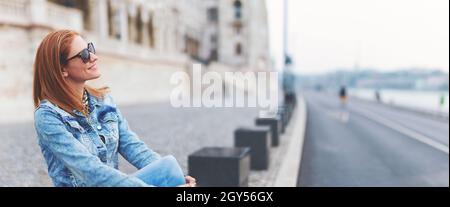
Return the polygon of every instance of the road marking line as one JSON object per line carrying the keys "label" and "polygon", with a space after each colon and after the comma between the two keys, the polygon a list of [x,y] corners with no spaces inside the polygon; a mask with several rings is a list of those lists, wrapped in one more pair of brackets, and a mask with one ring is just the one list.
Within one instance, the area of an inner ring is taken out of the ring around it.
{"label": "road marking line", "polygon": [[397,131],[411,138],[428,145],[449,155],[449,147],[432,139],[412,130],[406,127],[400,125],[395,122],[385,118],[372,112],[366,110],[356,109],[352,109],[352,111],[356,112],[362,115],[383,125],[387,127]]}
{"label": "road marking line", "polygon": [[338,111],[334,111],[329,110],[326,114],[332,118],[338,120],[338,121],[343,123],[346,124],[348,123],[350,116],[350,114],[346,111],[341,111],[343,110]]}

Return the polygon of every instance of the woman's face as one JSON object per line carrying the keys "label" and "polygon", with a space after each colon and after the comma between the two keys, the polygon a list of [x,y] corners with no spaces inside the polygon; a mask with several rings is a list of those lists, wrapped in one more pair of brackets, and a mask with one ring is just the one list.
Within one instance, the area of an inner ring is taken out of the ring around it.
{"label": "woman's face", "polygon": [[[66,64],[63,69],[63,76],[73,82],[78,83],[83,83],[86,81],[99,78],[101,76],[100,72],[97,67],[97,63],[98,57],[94,54],[90,52],[90,59],[86,63],[79,57],[74,58],[70,60]],[[71,49],[69,53],[68,58],[73,57],[79,54],[82,50],[87,48],[88,44],[82,37],[77,35],[74,39],[71,44]]]}

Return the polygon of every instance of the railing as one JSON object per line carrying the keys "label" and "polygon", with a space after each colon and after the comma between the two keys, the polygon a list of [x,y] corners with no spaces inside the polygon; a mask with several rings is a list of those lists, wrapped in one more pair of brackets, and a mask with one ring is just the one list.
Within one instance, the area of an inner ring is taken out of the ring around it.
{"label": "railing", "polygon": [[0,0],[0,23],[16,25],[21,26],[29,26],[35,24],[43,26],[47,26],[51,28],[70,28],[79,31],[83,28],[82,12],[76,9],[67,8],[47,1],[43,1],[44,4],[35,4],[36,2],[32,0]]}
{"label": "railing", "polygon": [[23,25],[28,23],[29,19],[29,1],[31,0],[17,0],[13,1],[9,0],[0,0],[0,23],[10,23],[19,25]]}
{"label": "railing", "polygon": [[82,13],[80,10],[69,8],[62,6],[49,2],[47,2],[47,7],[48,21],[49,25],[53,28],[68,28],[80,31],[83,27],[83,22]]}
{"label": "railing", "polygon": [[162,51],[151,49],[145,46],[133,44],[129,42],[123,42],[119,40],[111,38],[100,38],[98,34],[90,33],[90,31],[83,31],[83,12],[77,9],[69,8],[48,1],[40,0],[0,0],[0,24],[5,24],[10,25],[27,27],[32,26],[42,26],[47,27],[50,29],[64,29],[62,28],[72,29],[87,34],[90,41],[94,41],[98,46],[100,52],[104,52],[113,55],[117,55],[126,58],[130,58],[149,62],[158,61],[170,62],[176,64],[180,64],[188,61],[189,59],[187,55],[174,51]]}

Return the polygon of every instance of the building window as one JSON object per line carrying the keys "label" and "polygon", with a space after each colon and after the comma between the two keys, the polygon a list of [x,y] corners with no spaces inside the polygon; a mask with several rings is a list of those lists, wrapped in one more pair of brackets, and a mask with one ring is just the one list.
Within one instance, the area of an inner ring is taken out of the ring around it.
{"label": "building window", "polygon": [[242,46],[239,42],[235,47],[235,54],[238,56],[242,55]]}
{"label": "building window", "polygon": [[143,42],[143,30],[142,13],[142,8],[140,7],[138,7],[136,21],[137,34],[136,41],[137,43],[142,44]]}
{"label": "building window", "polygon": [[209,61],[218,61],[218,53],[217,49],[212,49],[210,53]]}
{"label": "building window", "polygon": [[119,32],[120,26],[120,14],[116,11],[113,8],[111,1],[106,1],[108,2],[107,6],[108,8],[107,13],[108,11],[108,26],[109,36],[114,38],[116,39],[120,39],[121,37],[120,30]]}
{"label": "building window", "polygon": [[214,23],[218,22],[218,9],[216,8],[209,8],[207,12],[208,21]]}
{"label": "building window", "polygon": [[48,0],[51,2],[67,7],[72,8],[78,8],[77,6],[77,2],[73,0]]}
{"label": "building window", "polygon": [[113,19],[113,11],[112,6],[110,1],[107,1],[107,6],[108,22],[108,32],[109,36],[114,36]]}
{"label": "building window", "polygon": [[151,15],[151,16],[148,23],[149,40],[150,47],[153,48],[155,47],[155,34],[153,22],[153,15]]}
{"label": "building window", "polygon": [[191,57],[195,59],[198,59],[199,57],[199,46],[200,46],[199,42],[195,39],[188,36],[185,36],[185,53],[186,53]]}
{"label": "building window", "polygon": [[133,29],[135,25],[133,23],[134,21],[133,20],[134,18],[128,14],[127,17],[128,27],[127,32],[128,30],[128,38],[129,42],[134,42],[134,31]]}
{"label": "building window", "polygon": [[241,34],[243,26],[241,22],[239,21],[237,21],[233,23],[233,27],[235,31],[235,33],[239,35],[240,34]]}
{"label": "building window", "polygon": [[211,35],[210,40],[213,45],[217,44],[218,39],[217,36],[218,35]]}
{"label": "building window", "polygon": [[236,0],[233,5],[234,6],[235,14],[235,18],[237,19],[241,19],[242,17],[242,2],[240,0]]}
{"label": "building window", "polygon": [[130,16],[132,15],[128,14],[128,38],[130,42],[137,43],[142,43],[142,37],[141,39],[142,29],[141,12],[141,8],[137,8],[135,16]]}

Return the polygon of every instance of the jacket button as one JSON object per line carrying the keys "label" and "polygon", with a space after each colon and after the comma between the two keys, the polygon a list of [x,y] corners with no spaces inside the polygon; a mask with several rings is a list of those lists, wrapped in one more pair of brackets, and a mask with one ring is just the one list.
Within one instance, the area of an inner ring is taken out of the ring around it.
{"label": "jacket button", "polygon": [[97,127],[98,130],[101,130],[102,128],[99,124]]}

